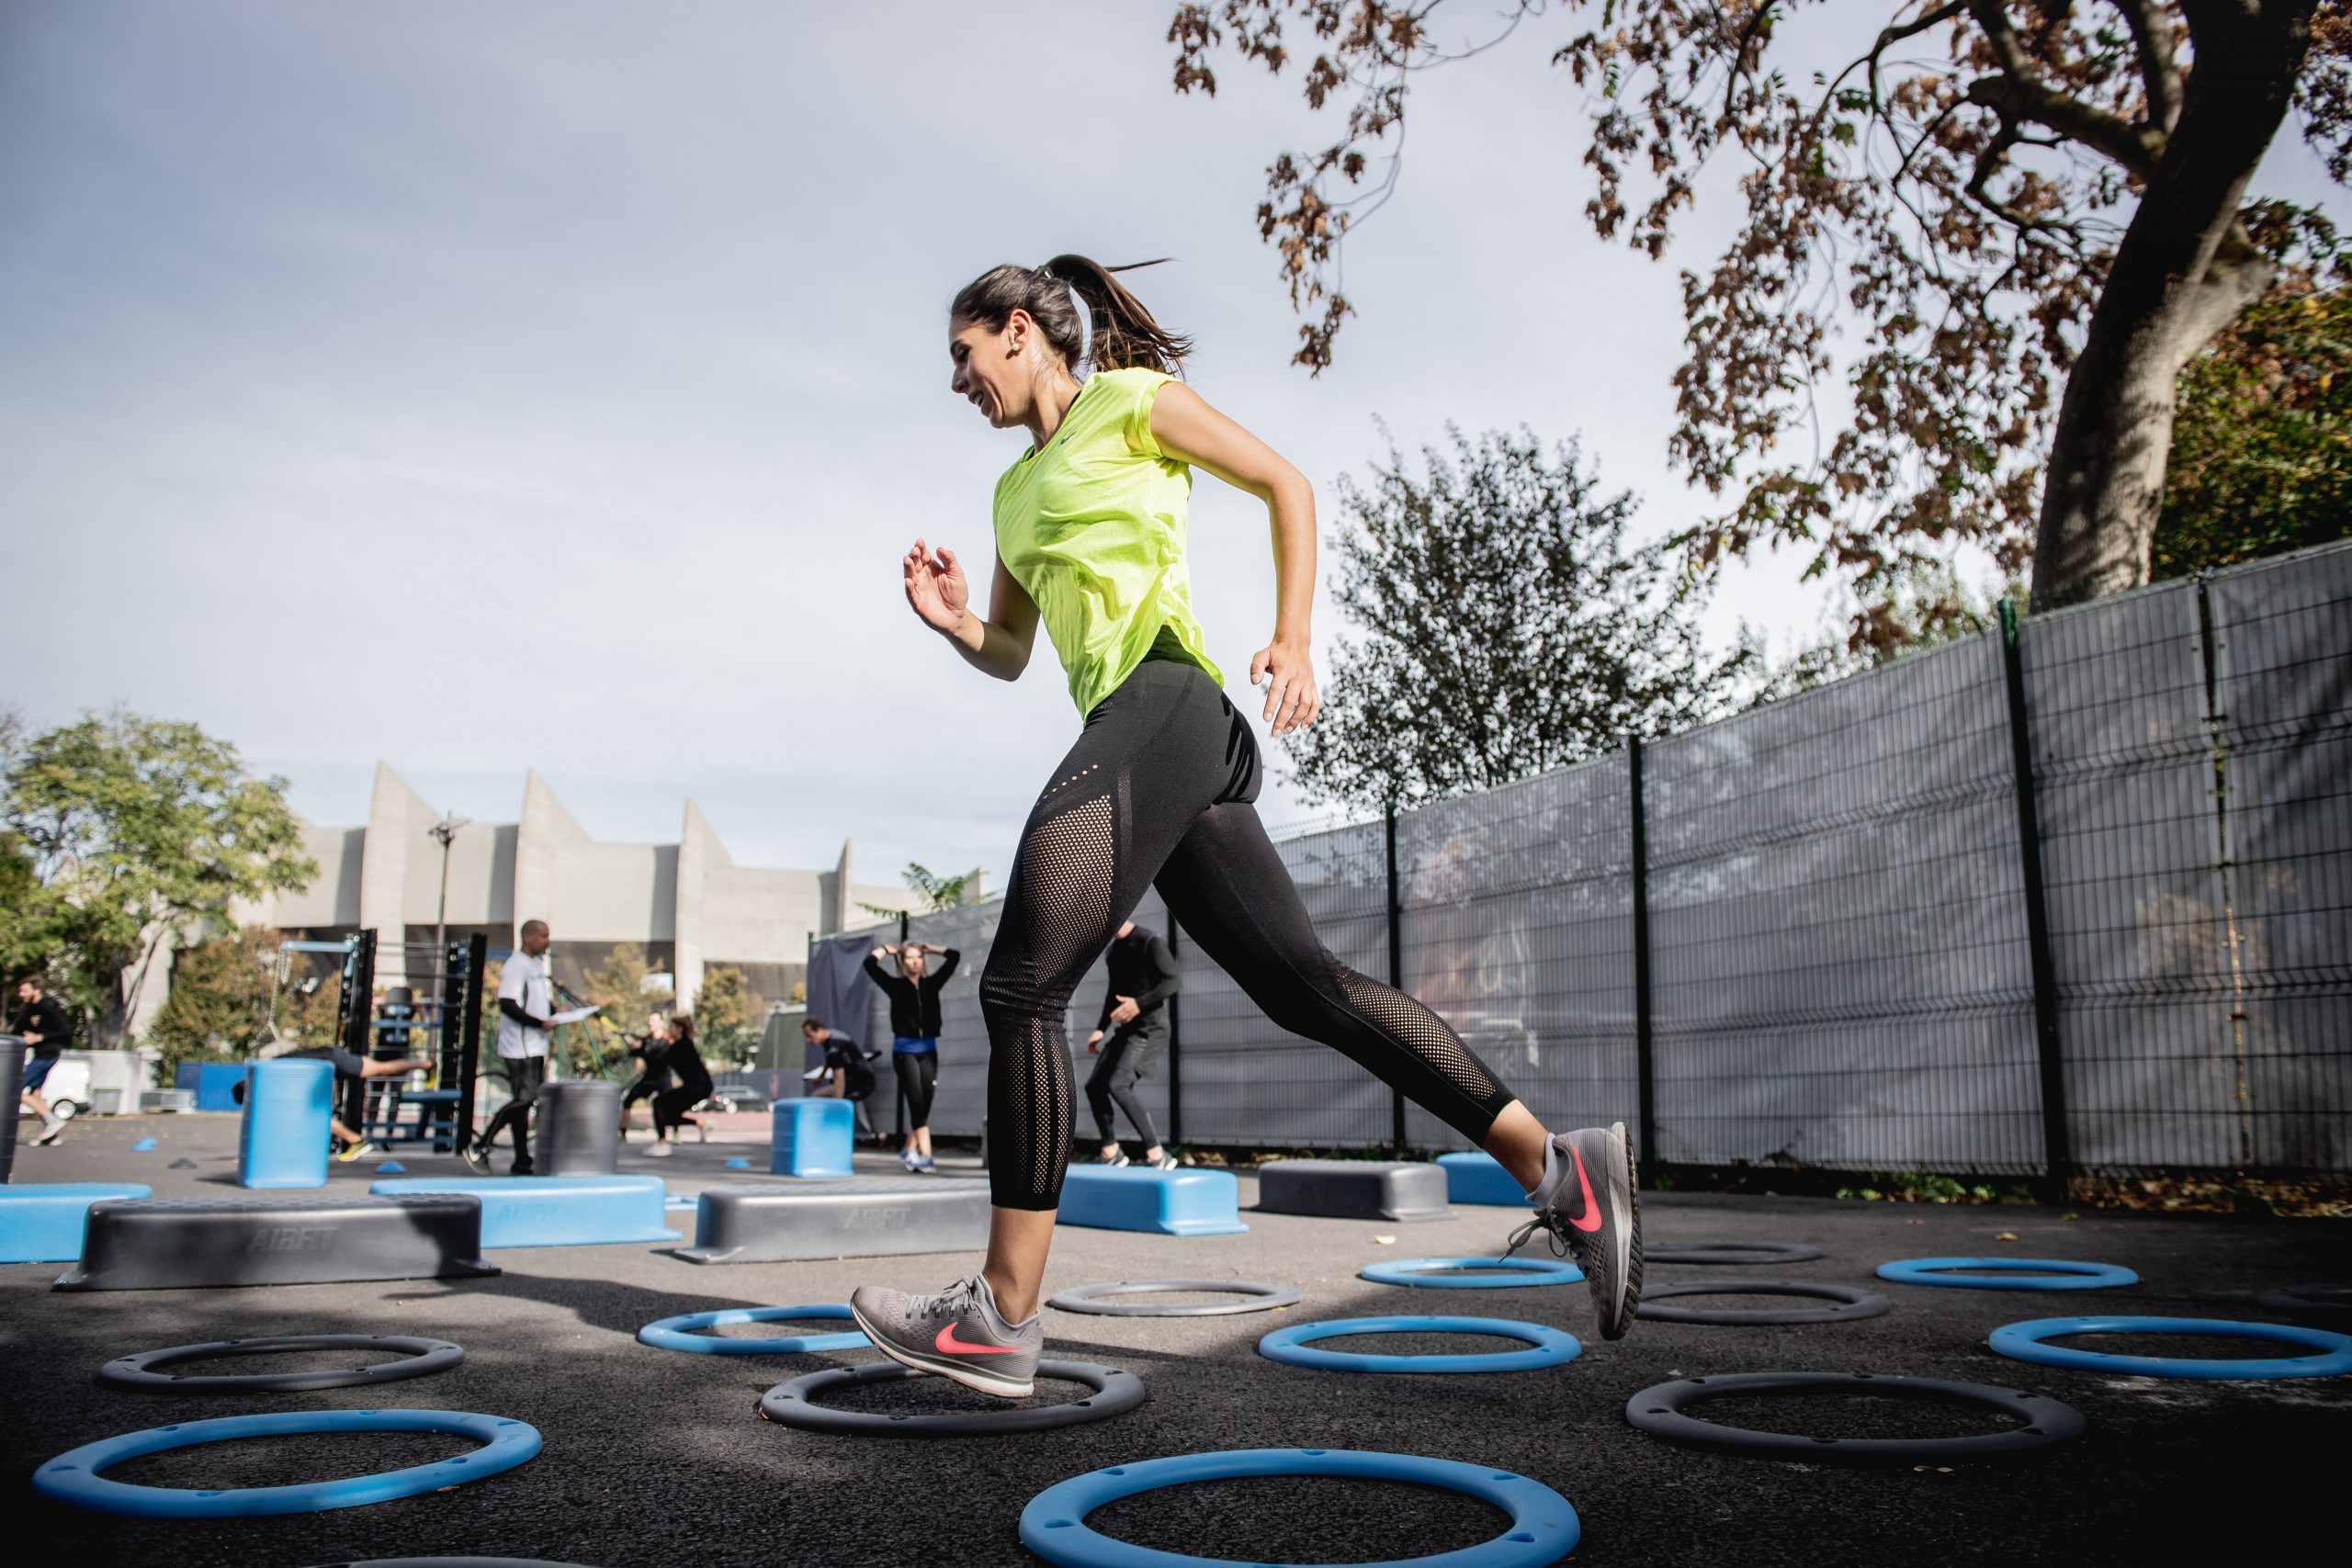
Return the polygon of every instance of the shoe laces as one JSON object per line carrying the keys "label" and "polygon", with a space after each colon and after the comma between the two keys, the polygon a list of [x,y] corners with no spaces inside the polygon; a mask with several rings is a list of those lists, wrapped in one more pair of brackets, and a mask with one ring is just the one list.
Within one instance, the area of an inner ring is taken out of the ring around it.
{"label": "shoe laces", "polygon": [[1554,1205],[1547,1203],[1537,1210],[1532,1218],[1512,1234],[1498,1261],[1510,1258],[1524,1247],[1540,1229],[1547,1232],[1547,1242],[1554,1256],[1564,1258],[1570,1257],[1573,1250],[1573,1238]]}
{"label": "shoe laces", "polygon": [[936,1295],[925,1298],[923,1310],[926,1317],[933,1319],[954,1315],[977,1307],[978,1303],[978,1277],[972,1277],[956,1281]]}

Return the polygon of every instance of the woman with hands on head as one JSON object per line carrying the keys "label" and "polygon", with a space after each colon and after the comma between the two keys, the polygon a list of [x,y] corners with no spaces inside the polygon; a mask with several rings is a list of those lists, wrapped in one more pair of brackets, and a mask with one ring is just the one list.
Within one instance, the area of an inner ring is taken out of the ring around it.
{"label": "woman with hands on head", "polygon": [[952,388],[997,429],[1025,431],[1029,446],[997,481],[992,507],[996,549],[985,616],[956,553],[918,538],[901,559],[908,604],[972,666],[1007,682],[1023,673],[1042,622],[1085,725],[1028,813],[979,992],[990,1042],[988,1100],[992,1226],[983,1271],[933,1296],[862,1286],[851,1300],[860,1327],[892,1359],[1009,1399],[1028,1396],[1044,1341],[1037,1306],[1075,1117],[1066,1018],[1072,991],[1150,886],[1191,938],[1280,1026],[1337,1048],[1486,1148],[1526,1188],[1535,1213],[1509,1244],[1513,1251],[1539,1230],[1577,1257],[1590,1282],[1603,1337],[1620,1337],[1633,1320],[1641,1273],[1631,1147],[1622,1124],[1553,1135],[1429,1009],[1344,965],[1319,942],[1296,888],[1253,808],[1261,779],[1257,738],[1223,692],[1192,604],[1185,527],[1193,471],[1201,468],[1267,506],[1277,576],[1272,636],[1250,659],[1250,681],[1266,688],[1260,716],[1277,736],[1314,723],[1320,702],[1308,645],[1317,540],[1311,486],[1283,457],[1173,377],[1191,342],[1167,329],[1101,264],[1065,254],[1040,267],[999,265],[963,288],[948,312]]}
{"label": "woman with hands on head", "polygon": [[[959,951],[922,942],[877,945],[863,963],[865,973],[888,998],[893,1036],[892,1064],[907,1103],[910,1126],[900,1158],[910,1173],[935,1172],[929,1122],[936,1086],[939,1036],[941,1032],[940,992],[961,961]],[[881,966],[884,958],[895,958],[899,972],[894,975]],[[937,954],[944,960],[935,971],[929,968],[928,956]]]}

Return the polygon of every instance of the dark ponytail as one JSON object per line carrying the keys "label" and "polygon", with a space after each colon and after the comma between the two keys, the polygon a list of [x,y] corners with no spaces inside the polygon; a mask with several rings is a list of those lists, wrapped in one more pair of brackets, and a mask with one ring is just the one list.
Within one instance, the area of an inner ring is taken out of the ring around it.
{"label": "dark ponytail", "polygon": [[[1015,308],[1025,310],[1072,368],[1090,363],[1096,369],[1143,367],[1175,374],[1193,344],[1190,337],[1165,330],[1114,274],[1159,264],[1158,261],[1110,268],[1083,256],[1064,254],[1035,269],[1009,264],[990,269],[958,293],[951,308],[951,321],[977,322],[990,331],[1001,331]],[[1084,303],[1089,320],[1082,323],[1071,296]]]}

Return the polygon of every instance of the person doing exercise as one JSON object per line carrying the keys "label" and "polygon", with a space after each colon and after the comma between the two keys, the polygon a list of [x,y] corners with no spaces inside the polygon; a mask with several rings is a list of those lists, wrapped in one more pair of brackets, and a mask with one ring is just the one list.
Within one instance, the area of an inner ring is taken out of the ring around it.
{"label": "person doing exercise", "polygon": [[620,1112],[620,1132],[625,1142],[631,1108],[641,1100],[650,1100],[673,1084],[673,1077],[663,1063],[670,1044],[664,1015],[657,1011],[649,1015],[647,1032],[629,1046],[629,1054],[640,1062],[640,1075],[626,1089]]}
{"label": "person doing exercise", "polygon": [[1279,736],[1314,723],[1320,702],[1308,649],[1317,540],[1312,488],[1292,465],[1171,375],[1191,345],[1161,326],[1105,266],[1067,254],[1038,267],[999,265],[964,288],[947,313],[952,388],[997,429],[1026,431],[1029,446],[997,479],[992,507],[996,550],[985,617],[956,553],[917,538],[900,563],[910,609],[982,673],[1011,681],[1023,672],[1042,622],[1085,726],[1029,809],[978,993],[989,1037],[990,1237],[981,1272],[929,1296],[866,1284],[850,1301],[858,1326],[891,1359],[1008,1399],[1029,1395],[1044,1340],[1038,1303],[1075,1116],[1065,1013],[1076,986],[1150,886],[1186,933],[1277,1025],[1338,1049],[1493,1155],[1524,1188],[1534,1213],[1507,1242],[1513,1252],[1539,1231],[1583,1268],[1603,1338],[1622,1337],[1634,1319],[1641,1269],[1632,1147],[1622,1124],[1553,1134],[1429,1008],[1348,967],[1321,943],[1286,867],[1254,810],[1262,772],[1253,728],[1225,696],[1192,603],[1184,536],[1193,470],[1201,468],[1265,503],[1272,522],[1276,588],[1272,637],[1250,661],[1250,682],[1268,684],[1261,716]]}
{"label": "person doing exercise", "polygon": [[[960,961],[960,951],[923,942],[876,947],[865,961],[864,970],[888,998],[893,1036],[893,1065],[906,1100],[910,1128],[900,1159],[910,1172],[930,1172],[935,1169],[929,1122],[936,1085],[938,1038],[941,1029],[940,992]],[[885,955],[896,958],[900,974],[892,975],[880,965]],[[936,972],[928,969],[927,954],[939,954],[943,961]]]}
{"label": "person doing exercise", "polygon": [[854,1039],[832,1031],[820,1018],[804,1018],[802,1029],[806,1044],[823,1053],[823,1060],[803,1076],[804,1080],[817,1086],[809,1089],[809,1098],[839,1098],[851,1101],[857,1131],[868,1137],[878,1136],[868,1116],[866,1103],[878,1083],[869,1063],[878,1053],[867,1053]]}
{"label": "person doing exercise", "polygon": [[62,1007],[46,993],[44,977],[36,972],[20,978],[17,987],[18,1008],[9,1031],[24,1040],[28,1048],[20,1080],[20,1104],[39,1116],[44,1125],[32,1143],[36,1146],[52,1144],[65,1130],[66,1121],[54,1112],[41,1090],[72,1038],[72,1021]]}
{"label": "person doing exercise", "polygon": [[654,1145],[645,1152],[653,1156],[667,1156],[674,1151],[672,1140],[678,1127],[695,1125],[699,1136],[707,1136],[701,1123],[685,1113],[713,1092],[714,1082],[695,1046],[693,1021],[689,1014],[672,1014],[667,1022],[668,1049],[662,1062],[676,1079],[676,1085],[653,1097]]}
{"label": "person doing exercise", "polygon": [[1131,919],[1121,925],[1105,956],[1109,974],[1102,1012],[1086,1045],[1099,1059],[1084,1088],[1097,1124],[1101,1146],[1099,1162],[1119,1168],[1131,1163],[1116,1141],[1113,1108],[1115,1100],[1145,1145],[1144,1163],[1159,1168],[1175,1169],[1177,1161],[1162,1148],[1148,1108],[1135,1091],[1136,1081],[1148,1074],[1167,1043],[1164,1001],[1181,988],[1181,970],[1164,936],[1139,929]]}
{"label": "person doing exercise", "polygon": [[[266,1047],[255,1055],[259,1060],[322,1060],[329,1063],[337,1080],[362,1081],[373,1078],[400,1077],[417,1072],[431,1072],[433,1064],[424,1057],[392,1060],[365,1057],[344,1047],[322,1045],[309,1047]],[[331,1112],[329,1126],[331,1137],[338,1146],[337,1158],[347,1163],[379,1149]],[[232,1099],[241,1106],[245,1100],[245,1082],[242,1078],[232,1086]]]}

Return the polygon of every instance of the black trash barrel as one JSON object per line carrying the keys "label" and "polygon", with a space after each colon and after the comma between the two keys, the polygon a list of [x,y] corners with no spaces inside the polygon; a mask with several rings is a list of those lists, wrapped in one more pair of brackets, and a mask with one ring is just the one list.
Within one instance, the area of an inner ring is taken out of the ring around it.
{"label": "black trash barrel", "polygon": [[551,1080],[539,1089],[533,1115],[535,1123],[534,1159],[537,1174],[551,1177],[612,1174],[616,1171],[620,1140],[619,1123],[622,1086],[602,1079]]}
{"label": "black trash barrel", "polygon": [[23,1063],[27,1044],[19,1036],[0,1034],[0,1094],[5,1096],[5,1111],[0,1113],[0,1184],[11,1179],[18,1119]]}

